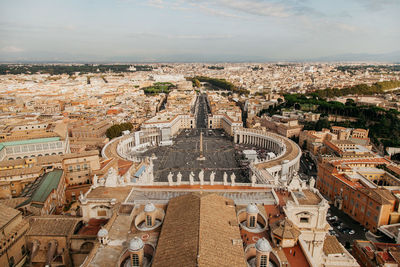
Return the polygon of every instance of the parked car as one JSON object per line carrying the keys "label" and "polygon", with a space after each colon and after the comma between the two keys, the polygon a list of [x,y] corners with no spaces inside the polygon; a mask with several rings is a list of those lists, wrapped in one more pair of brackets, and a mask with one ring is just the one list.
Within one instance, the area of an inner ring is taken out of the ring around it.
{"label": "parked car", "polygon": [[338,221],[338,217],[336,216],[331,216],[326,219],[331,222]]}
{"label": "parked car", "polygon": [[342,233],[351,235],[355,234],[355,231],[352,229],[348,227],[345,227],[341,229]]}
{"label": "parked car", "polygon": [[345,223],[341,223],[337,226],[337,230],[338,229],[343,231],[343,229],[348,228],[347,225],[343,224]]}
{"label": "parked car", "polygon": [[336,221],[335,221],[330,224],[335,227],[336,227],[340,226],[340,222]]}
{"label": "parked car", "polygon": [[329,234],[332,236],[339,237],[339,234],[333,230],[329,230]]}

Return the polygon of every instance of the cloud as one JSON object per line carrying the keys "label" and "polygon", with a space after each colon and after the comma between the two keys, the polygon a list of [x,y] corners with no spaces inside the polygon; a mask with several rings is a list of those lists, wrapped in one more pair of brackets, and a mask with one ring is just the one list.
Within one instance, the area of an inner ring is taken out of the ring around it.
{"label": "cloud", "polygon": [[[201,1],[195,0],[176,0],[168,5],[168,7],[178,10],[187,10],[189,9],[198,10],[204,13],[219,16],[237,18],[245,18],[246,15],[283,18],[294,16],[307,14],[308,15],[316,15],[320,16],[324,14],[306,5],[307,0],[285,0],[281,1],[261,0],[205,0]],[[151,1],[162,1],[160,0],[148,0]]]}
{"label": "cloud", "polygon": [[152,38],[171,39],[192,40],[209,40],[228,39],[236,37],[233,35],[228,34],[224,34],[218,35],[219,34],[211,35],[213,34],[207,35],[202,35],[182,34],[177,35],[175,34],[162,34],[147,32],[141,32],[137,33],[134,33],[130,35],[130,37],[137,38]]}
{"label": "cloud", "polygon": [[7,47],[3,47],[1,50],[2,52],[9,53],[17,53],[22,52],[25,50],[19,47],[13,46],[5,46]]}
{"label": "cloud", "polygon": [[148,0],[147,4],[150,6],[158,8],[164,8],[165,6],[165,2],[164,4],[163,0]]}
{"label": "cloud", "polygon": [[368,10],[371,11],[380,11],[384,9],[389,6],[395,5],[400,6],[400,2],[397,0],[355,0]]}
{"label": "cloud", "polygon": [[291,12],[289,7],[285,5],[280,3],[264,1],[254,0],[217,0],[216,3],[224,7],[234,10],[254,15],[262,16],[281,17],[287,17],[291,15]]}

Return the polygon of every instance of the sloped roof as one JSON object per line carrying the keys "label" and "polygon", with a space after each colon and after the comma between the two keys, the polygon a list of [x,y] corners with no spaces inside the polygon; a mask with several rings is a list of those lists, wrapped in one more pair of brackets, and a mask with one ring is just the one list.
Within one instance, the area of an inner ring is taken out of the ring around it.
{"label": "sloped roof", "polygon": [[325,255],[336,254],[340,254],[344,253],[344,249],[339,242],[335,236],[333,236],[327,235],[324,242],[323,246],[323,250],[325,254]]}
{"label": "sloped roof", "polygon": [[58,186],[63,175],[63,170],[57,169],[56,170],[46,173],[43,177],[39,177],[36,181],[27,186],[25,191],[24,189],[21,195],[23,197],[30,197],[24,202],[18,205],[23,206],[29,203],[35,202],[38,203],[44,203],[52,191],[57,189]]}
{"label": "sloped roof", "polygon": [[13,141],[5,142],[0,143],[0,150],[1,150],[5,147],[9,146],[24,145],[34,144],[41,143],[51,142],[60,140],[60,137],[48,137],[46,138],[30,139]]}
{"label": "sloped roof", "polygon": [[14,218],[21,212],[17,210],[9,207],[3,204],[0,204],[0,229],[1,229]]}
{"label": "sloped roof", "polygon": [[29,236],[36,236],[40,235],[49,236],[67,236],[72,235],[77,224],[80,220],[79,218],[75,218],[60,216],[42,216],[38,217],[33,217],[31,220],[31,227],[27,234]]}
{"label": "sloped roof", "polygon": [[243,247],[234,205],[229,205],[229,199],[215,194],[207,194],[195,193],[181,196],[171,199],[168,205],[165,219],[162,228],[152,266],[157,267],[164,266],[168,267],[173,266],[205,266],[246,266]]}
{"label": "sloped roof", "polygon": [[370,197],[372,199],[380,204],[390,204],[390,201],[395,201],[395,198],[390,191],[384,188],[360,188],[359,190]]}
{"label": "sloped roof", "polygon": [[275,223],[271,225],[272,233],[277,236],[283,239],[295,239],[297,240],[301,233],[301,231],[289,220],[287,219],[283,219],[285,220],[275,222]]}

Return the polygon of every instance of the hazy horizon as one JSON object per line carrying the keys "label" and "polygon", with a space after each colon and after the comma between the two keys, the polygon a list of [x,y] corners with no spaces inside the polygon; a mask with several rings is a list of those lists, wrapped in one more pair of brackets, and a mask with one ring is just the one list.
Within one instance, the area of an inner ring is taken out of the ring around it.
{"label": "hazy horizon", "polygon": [[298,0],[271,1],[267,0],[222,0],[210,1],[178,0],[174,1],[160,0],[109,0],[61,1],[41,0],[37,1],[21,0],[2,0],[0,4],[0,62],[7,62],[145,62],[264,62],[355,61],[400,62],[400,51],[398,47],[400,40],[398,14],[400,10],[400,1],[392,0],[340,0],[336,1]]}

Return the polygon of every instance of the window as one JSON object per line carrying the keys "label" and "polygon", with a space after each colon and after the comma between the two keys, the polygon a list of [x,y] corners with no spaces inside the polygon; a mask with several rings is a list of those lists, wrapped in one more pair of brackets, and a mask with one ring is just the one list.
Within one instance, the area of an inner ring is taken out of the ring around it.
{"label": "window", "polygon": [[73,170],[72,166],[68,166],[68,171],[70,172],[74,171]]}
{"label": "window", "polygon": [[131,257],[132,261],[132,266],[134,267],[138,267],[140,266],[139,261],[139,256],[136,254],[132,254],[132,259]]}
{"label": "window", "polygon": [[379,211],[380,210],[380,206],[376,206],[376,210]]}
{"label": "window", "polygon": [[88,165],[85,163],[83,166],[84,170],[87,170],[88,169]]}
{"label": "window", "polygon": [[9,262],[9,266],[12,267],[16,264],[15,263],[14,257],[10,257]]}
{"label": "window", "polygon": [[146,217],[146,222],[147,226],[152,226],[152,217],[148,215]]}
{"label": "window", "polygon": [[378,218],[375,214],[374,219],[374,220],[377,224],[378,222]]}
{"label": "window", "polygon": [[250,216],[250,220],[249,225],[250,223],[249,227],[255,227],[255,216]]}
{"label": "window", "polygon": [[81,170],[81,166],[79,165],[76,166],[77,171],[80,171]]}
{"label": "window", "polygon": [[97,216],[102,217],[108,216],[107,215],[106,210],[98,210],[97,212]]}
{"label": "window", "polygon": [[305,217],[301,217],[300,220],[301,223],[308,223],[309,222],[309,218]]}
{"label": "window", "polygon": [[22,255],[25,255],[26,251],[25,247],[26,246],[22,245],[21,250]]}
{"label": "window", "polygon": [[371,215],[370,211],[367,211],[367,216],[370,217]]}
{"label": "window", "polygon": [[266,255],[261,255],[260,262],[260,267],[266,267],[268,266],[267,257]]}

